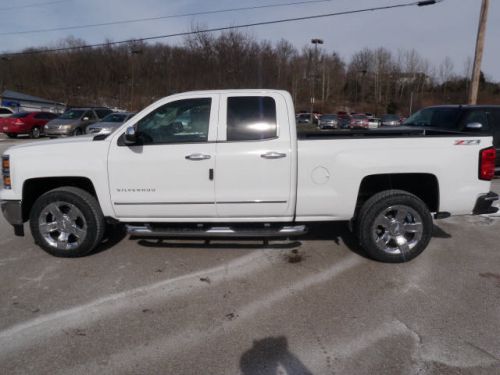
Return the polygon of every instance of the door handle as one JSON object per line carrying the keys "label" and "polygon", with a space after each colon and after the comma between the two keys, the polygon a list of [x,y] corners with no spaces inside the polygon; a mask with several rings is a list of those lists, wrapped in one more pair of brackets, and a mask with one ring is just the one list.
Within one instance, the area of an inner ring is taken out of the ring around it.
{"label": "door handle", "polygon": [[211,156],[209,155],[198,153],[193,153],[195,154],[187,155],[185,158],[185,159],[193,161],[197,161],[206,160],[211,158]]}
{"label": "door handle", "polygon": [[261,153],[261,157],[267,159],[274,159],[285,158],[286,156],[286,154],[285,153],[281,153],[273,151],[262,154]]}

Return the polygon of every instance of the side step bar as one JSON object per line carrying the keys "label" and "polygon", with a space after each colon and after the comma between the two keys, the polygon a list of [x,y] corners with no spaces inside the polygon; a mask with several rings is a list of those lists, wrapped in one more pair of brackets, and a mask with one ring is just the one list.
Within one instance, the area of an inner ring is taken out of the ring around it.
{"label": "side step bar", "polygon": [[308,233],[305,225],[255,228],[242,228],[226,226],[224,227],[199,227],[201,228],[189,227],[185,228],[179,227],[154,227],[147,224],[142,226],[132,225],[126,225],[129,234],[135,237],[162,238],[173,238],[177,239],[188,238],[242,238],[240,239],[249,238],[253,239],[270,238],[280,238],[298,236]]}

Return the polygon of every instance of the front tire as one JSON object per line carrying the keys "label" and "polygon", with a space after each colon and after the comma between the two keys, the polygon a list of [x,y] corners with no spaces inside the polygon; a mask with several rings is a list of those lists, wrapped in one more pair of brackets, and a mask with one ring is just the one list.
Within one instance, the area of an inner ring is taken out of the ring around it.
{"label": "front tire", "polygon": [[432,236],[433,222],[430,212],[425,203],[413,194],[399,190],[388,190],[376,194],[364,203],[359,214],[356,227],[356,233],[362,247],[370,257],[381,262],[398,263],[410,261],[420,254],[427,246]]}
{"label": "front tire", "polygon": [[83,134],[83,132],[81,128],[76,128],[73,133],[74,136],[79,136]]}
{"label": "front tire", "polygon": [[7,133],[7,136],[12,139],[13,139],[17,138],[17,134],[15,133]]}
{"label": "front tire", "polygon": [[96,199],[86,191],[75,187],[62,187],[50,191],[44,194],[37,199],[30,213],[30,228],[35,241],[46,252],[57,257],[80,257],[88,254],[101,242],[105,228],[105,222],[102,212]]}
{"label": "front tire", "polygon": [[31,130],[30,135],[30,137],[33,139],[38,139],[40,137],[41,133],[40,129],[39,127],[35,127]]}

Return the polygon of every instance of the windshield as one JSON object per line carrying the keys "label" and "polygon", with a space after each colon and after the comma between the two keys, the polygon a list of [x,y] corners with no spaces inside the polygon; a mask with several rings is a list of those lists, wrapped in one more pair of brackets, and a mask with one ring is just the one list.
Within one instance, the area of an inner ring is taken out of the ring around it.
{"label": "windshield", "polygon": [[368,118],[364,115],[355,115],[351,117],[354,119],[359,120],[367,119]]}
{"label": "windshield", "polygon": [[11,118],[23,118],[29,115],[29,113],[25,112],[20,112],[22,113],[17,113],[12,115]]}
{"label": "windshield", "polygon": [[444,129],[455,129],[457,126],[457,121],[460,114],[460,108],[425,108],[415,113],[407,119],[404,123],[404,125],[415,126],[427,126],[436,127]]}
{"label": "windshield", "polygon": [[337,118],[337,116],[335,115],[323,115],[322,117],[321,115],[321,120],[336,120]]}
{"label": "windshield", "polygon": [[68,111],[67,111],[62,115],[58,118],[63,119],[78,119],[83,115],[84,111],[82,110],[70,110]]}
{"label": "windshield", "polygon": [[384,115],[383,118],[384,121],[399,121],[400,119],[398,115]]}
{"label": "windshield", "polygon": [[101,121],[104,122],[120,123],[125,121],[127,116],[127,114],[115,113],[111,113],[103,118]]}

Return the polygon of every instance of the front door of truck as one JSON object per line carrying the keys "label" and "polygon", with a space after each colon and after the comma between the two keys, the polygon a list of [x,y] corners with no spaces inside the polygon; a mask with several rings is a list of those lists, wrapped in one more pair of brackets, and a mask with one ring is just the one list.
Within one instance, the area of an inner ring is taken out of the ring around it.
{"label": "front door of truck", "polygon": [[294,208],[292,189],[295,185],[292,170],[293,160],[287,108],[285,98],[278,93],[260,94],[235,93],[221,95],[221,104],[217,148],[217,163],[215,172],[217,213],[219,218],[241,219],[250,218],[257,220],[283,221],[292,220]]}
{"label": "front door of truck", "polygon": [[187,98],[179,97],[169,102],[158,102],[148,114],[139,118],[135,125],[139,143],[132,146],[125,145],[122,140],[123,134],[117,134],[112,141],[108,162],[110,194],[116,216],[123,219],[144,218],[161,221],[196,218],[212,218],[216,216],[213,171],[215,167],[215,137],[218,114],[218,95],[191,95]]}

